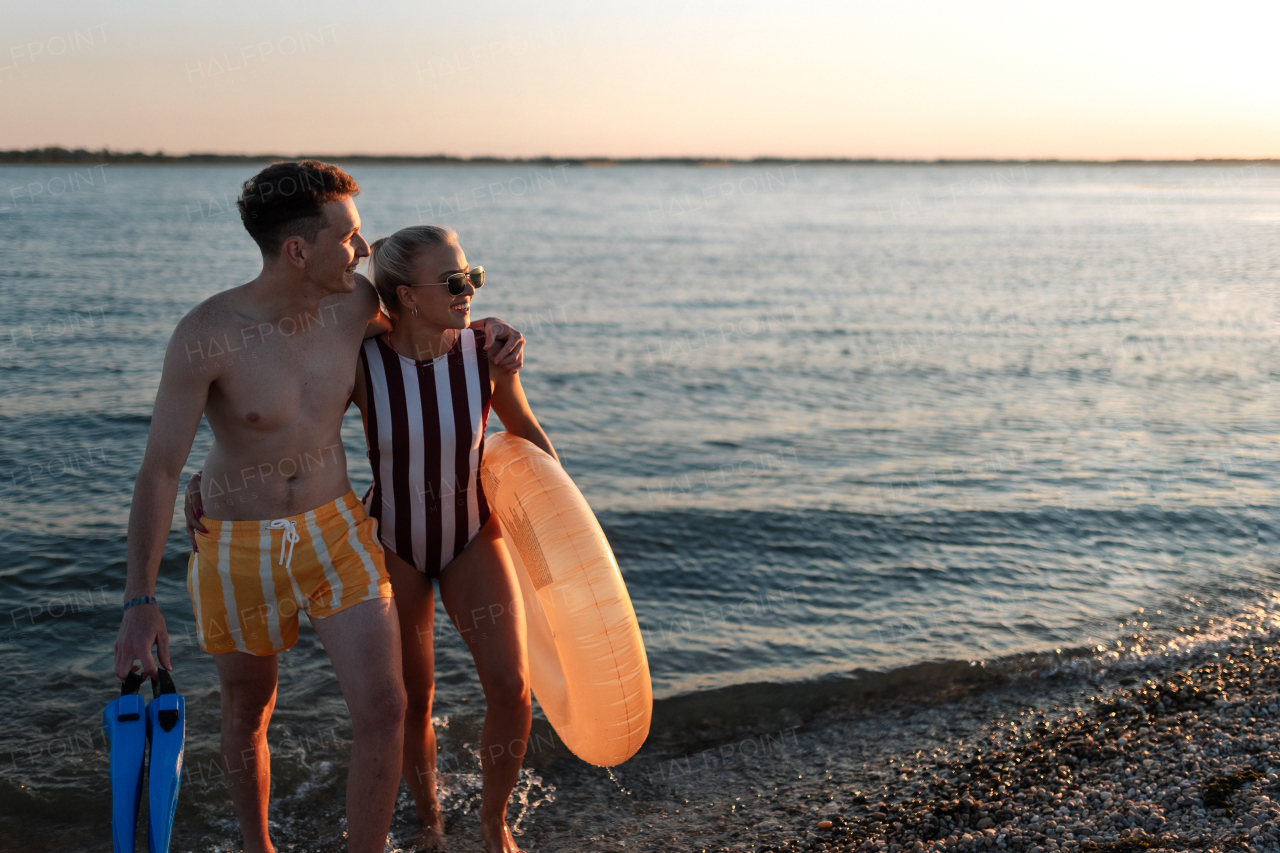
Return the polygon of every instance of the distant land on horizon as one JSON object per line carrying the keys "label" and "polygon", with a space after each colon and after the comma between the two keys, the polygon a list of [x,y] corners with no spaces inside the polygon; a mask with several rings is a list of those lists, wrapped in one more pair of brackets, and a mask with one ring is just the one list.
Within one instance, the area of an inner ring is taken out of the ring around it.
{"label": "distant land on horizon", "polygon": [[787,163],[817,165],[977,165],[1000,164],[1089,165],[1233,165],[1280,164],[1280,158],[1230,158],[1078,160],[1051,158],[1011,159],[1005,158],[935,159],[851,158],[790,158],[768,157],[744,158],[688,157],[615,158],[607,157],[541,157],[519,158],[489,157],[459,157],[441,154],[416,156],[355,154],[337,155],[224,154],[200,153],[173,155],[159,151],[152,153],[115,151],[105,148],[98,150],[47,147],[36,149],[0,151],[0,165],[83,164],[148,164],[215,165],[269,162],[280,160],[314,159],[331,162],[396,165],[569,165],[605,167],[623,165],[677,165],[706,167]]}

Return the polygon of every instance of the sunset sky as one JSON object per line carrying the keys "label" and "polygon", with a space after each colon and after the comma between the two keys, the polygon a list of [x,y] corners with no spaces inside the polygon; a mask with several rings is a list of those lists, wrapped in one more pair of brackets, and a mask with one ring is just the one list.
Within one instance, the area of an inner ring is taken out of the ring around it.
{"label": "sunset sky", "polygon": [[961,158],[1167,158],[1280,156],[1280,68],[1273,39],[1280,25],[1278,4],[846,2],[592,2],[426,4],[418,2],[133,2],[6,3],[0,39],[0,149],[46,146],[217,152],[428,154],[523,156],[645,156]]}

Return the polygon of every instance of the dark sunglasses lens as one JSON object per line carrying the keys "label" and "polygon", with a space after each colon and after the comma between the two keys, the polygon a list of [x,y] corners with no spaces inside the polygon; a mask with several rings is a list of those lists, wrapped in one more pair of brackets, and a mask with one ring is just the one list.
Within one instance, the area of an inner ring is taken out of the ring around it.
{"label": "dark sunglasses lens", "polygon": [[448,277],[447,281],[449,291],[451,295],[460,295],[464,292],[468,278],[473,287],[477,289],[483,286],[484,280],[484,272],[483,268],[478,268],[467,273],[457,273]]}

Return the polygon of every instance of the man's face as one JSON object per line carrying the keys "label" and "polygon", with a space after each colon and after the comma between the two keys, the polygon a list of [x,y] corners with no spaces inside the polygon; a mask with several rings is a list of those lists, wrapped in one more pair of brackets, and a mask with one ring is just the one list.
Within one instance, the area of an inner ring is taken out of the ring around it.
{"label": "man's face", "polygon": [[315,243],[309,244],[306,254],[308,278],[325,290],[333,292],[353,292],[356,285],[355,270],[360,261],[369,255],[369,246],[360,233],[360,218],[352,198],[346,198],[325,204],[322,208],[327,224],[318,234]]}

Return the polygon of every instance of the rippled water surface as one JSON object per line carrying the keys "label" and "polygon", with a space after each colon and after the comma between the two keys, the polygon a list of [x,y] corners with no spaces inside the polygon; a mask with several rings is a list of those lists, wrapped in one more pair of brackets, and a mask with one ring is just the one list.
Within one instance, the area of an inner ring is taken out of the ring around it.
{"label": "rippled water surface", "polygon": [[[535,410],[601,521],[617,554],[645,633],[658,703],[751,683],[796,684],[890,673],[928,661],[1019,668],[1181,653],[1199,637],[1272,625],[1278,537],[1277,272],[1280,267],[1280,170],[1266,167],[798,166],[716,168],[353,167],[367,238],[422,220],[450,224],[489,277],[476,307],[514,322],[530,339],[523,382]],[[111,655],[123,582],[126,520],[168,333],[199,300],[256,275],[259,260],[231,205],[248,167],[0,168],[0,639],[7,690],[0,694],[0,822],[16,849],[100,849],[110,811],[99,712],[112,693]],[[281,827],[303,838],[320,815],[337,815],[350,727],[316,635],[305,628],[299,647],[284,656],[275,726],[275,802]],[[157,591],[175,641],[175,675],[189,702],[188,766],[179,821],[183,849],[229,849],[237,834],[216,772],[217,684],[212,661],[197,648],[185,581],[185,539],[174,528]],[[477,781],[465,771],[483,700],[463,643],[443,630],[438,639],[438,707],[455,813],[474,808]],[[343,431],[357,491],[369,482],[359,418],[352,410]],[[557,792],[531,769],[521,788],[528,824]],[[199,468],[211,437],[203,426],[187,468]]]}

